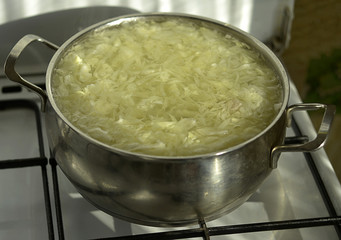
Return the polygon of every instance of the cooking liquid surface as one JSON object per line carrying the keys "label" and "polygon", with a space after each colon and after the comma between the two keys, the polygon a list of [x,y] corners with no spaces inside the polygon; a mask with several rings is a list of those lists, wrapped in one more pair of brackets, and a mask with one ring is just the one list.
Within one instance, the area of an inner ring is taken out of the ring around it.
{"label": "cooking liquid surface", "polygon": [[163,22],[157,22],[144,20],[122,24],[89,34],[66,51],[56,67],[52,81],[53,96],[63,115],[75,126],[88,135],[108,145],[134,152],[160,156],[186,156],[203,154],[219,151],[236,145],[255,136],[269,125],[278,112],[282,104],[282,89],[274,72],[265,62],[261,56],[247,45],[229,35],[225,35],[206,26],[184,21],[171,19]]}

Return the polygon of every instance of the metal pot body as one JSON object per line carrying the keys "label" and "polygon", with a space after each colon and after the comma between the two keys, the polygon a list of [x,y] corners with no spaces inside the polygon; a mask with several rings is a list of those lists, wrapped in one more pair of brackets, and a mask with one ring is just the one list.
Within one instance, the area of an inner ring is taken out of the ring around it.
{"label": "metal pot body", "polygon": [[[42,109],[45,113],[47,131],[50,149],[61,169],[82,195],[99,208],[112,215],[136,223],[155,226],[176,226],[194,224],[201,220],[212,220],[236,208],[246,201],[257,189],[276,165],[280,153],[284,151],[310,151],[318,149],[324,144],[330,127],[334,112],[334,108],[321,104],[302,104],[293,106],[287,109],[287,105],[289,93],[289,81],[285,70],[278,58],[263,44],[245,32],[217,21],[195,16],[182,14],[136,14],[108,20],[90,27],[73,36],[60,47],[39,37],[32,35],[25,36],[14,46],[5,63],[5,72],[9,79],[25,86],[37,93],[41,97]],[[199,22],[235,37],[260,52],[277,74],[282,86],[278,91],[283,91],[283,104],[277,116],[269,126],[256,136],[246,142],[220,152],[190,157],[158,157],[126,152],[106,145],[91,138],[80,131],[67,120],[59,110],[54,101],[51,88],[52,75],[56,64],[68,47],[84,37],[88,32],[107,27],[127,21],[138,21],[139,18],[152,18],[160,20],[167,18],[181,18],[185,20]],[[50,62],[46,76],[46,86],[47,92],[22,78],[14,69],[16,60],[27,45],[34,41],[38,41],[57,51]],[[317,138],[307,143],[288,145],[284,144],[286,129],[286,124],[290,123],[291,113],[297,110],[313,110],[322,108],[326,110]]]}
{"label": "metal pot body", "polygon": [[244,146],[228,152],[220,154],[184,159],[161,159],[115,151],[111,151],[107,148],[89,141],[71,128],[58,116],[52,107],[48,104],[46,120],[50,146],[59,166],[82,195],[99,208],[112,215],[137,223],[156,226],[169,225],[184,225],[198,222],[198,219],[210,220],[234,209],[246,201],[249,197],[259,186],[271,171],[269,160],[272,148],[282,143],[285,133],[285,118],[281,117],[274,126],[261,136]]}

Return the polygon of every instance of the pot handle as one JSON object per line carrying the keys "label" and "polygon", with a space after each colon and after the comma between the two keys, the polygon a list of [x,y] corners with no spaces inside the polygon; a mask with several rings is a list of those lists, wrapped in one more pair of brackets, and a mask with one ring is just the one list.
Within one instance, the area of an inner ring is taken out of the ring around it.
{"label": "pot handle", "polygon": [[33,91],[38,94],[41,100],[41,111],[45,112],[46,103],[47,99],[47,95],[45,91],[39,87],[29,82],[23,78],[20,74],[16,72],[15,67],[16,62],[19,57],[24,49],[31,43],[36,41],[40,42],[44,44],[50,48],[56,50],[60,47],[40,37],[35,35],[29,34],[21,38],[12,49],[7,57],[5,62],[4,69],[6,75],[9,79],[22,85]]}
{"label": "pot handle", "polygon": [[271,152],[271,165],[270,167],[274,169],[277,168],[278,158],[279,160],[280,153],[285,152],[308,152],[317,150],[324,146],[328,136],[331,126],[335,113],[336,109],[334,105],[328,105],[316,103],[303,103],[301,104],[296,104],[289,107],[286,112],[287,122],[287,127],[291,126],[293,112],[297,111],[301,111],[314,110],[324,109],[324,113],[320,127],[316,137],[312,140],[304,143],[298,144],[286,144],[274,147]]}

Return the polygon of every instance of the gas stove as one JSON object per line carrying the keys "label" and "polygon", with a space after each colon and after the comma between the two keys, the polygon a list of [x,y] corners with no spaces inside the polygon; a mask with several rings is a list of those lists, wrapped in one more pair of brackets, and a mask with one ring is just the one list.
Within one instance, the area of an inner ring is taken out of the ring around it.
{"label": "gas stove", "polygon": [[[148,239],[305,239],[341,239],[341,187],[327,156],[323,149],[310,153],[285,153],[281,155],[278,166],[248,201],[234,211],[216,220],[209,222],[198,221],[198,225],[185,227],[167,228],[152,227],[133,224],[113,217],[99,210],[81,196],[61,171],[49,151],[45,130],[44,115],[40,111],[39,98],[33,93],[7,80],[1,68],[0,78],[0,239],[7,239]],[[241,12],[235,11],[228,18],[223,10],[222,1],[204,1],[201,8],[194,4],[191,9],[188,3],[180,5],[179,1],[148,1],[149,5],[137,5],[143,1],[129,1],[131,6],[118,7],[104,6],[98,7],[74,8],[6,22],[0,25],[0,59],[1,65],[13,45],[25,34],[32,33],[39,35],[59,45],[77,31],[96,22],[116,16],[141,11],[181,11],[199,15],[212,14],[218,20],[233,22],[256,36],[280,53],[288,43],[288,36],[283,35],[283,29],[273,36],[268,33],[275,29],[270,23],[269,29],[256,30],[241,20]],[[18,70],[30,81],[44,88],[44,80],[45,69],[53,52],[36,50],[34,45],[18,64]],[[287,131],[287,137],[303,137],[314,138],[316,134],[307,112],[296,112],[294,116],[294,123]],[[252,17],[257,20],[253,24],[259,26],[260,10],[253,8],[265,7],[268,2],[262,0],[260,6],[250,5],[254,1],[244,1],[244,11],[251,8],[253,12]],[[293,82],[291,82],[289,105],[302,102]],[[283,1],[276,8],[272,4],[272,12],[280,7],[286,11],[283,16],[291,16],[288,7],[283,8]],[[216,10],[204,11],[206,5],[214,6]],[[56,5],[50,10],[61,10],[61,5]],[[291,26],[286,21],[285,34]],[[290,10],[294,2],[287,1]],[[241,9],[232,4],[229,9]],[[117,5],[123,6],[120,0]]]}

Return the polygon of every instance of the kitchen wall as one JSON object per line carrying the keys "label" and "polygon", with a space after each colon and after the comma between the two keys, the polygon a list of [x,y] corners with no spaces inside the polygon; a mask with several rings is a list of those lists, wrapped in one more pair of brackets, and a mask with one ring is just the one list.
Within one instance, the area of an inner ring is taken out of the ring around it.
{"label": "kitchen wall", "polygon": [[[283,60],[286,65],[290,75],[297,87],[304,102],[315,102],[328,103],[337,105],[337,113],[333,124],[331,133],[325,148],[335,170],[341,181],[341,0],[295,0],[295,16],[292,24],[291,39],[289,46],[283,54]],[[313,113],[311,116],[315,126],[318,126],[321,120],[322,114]]]}

